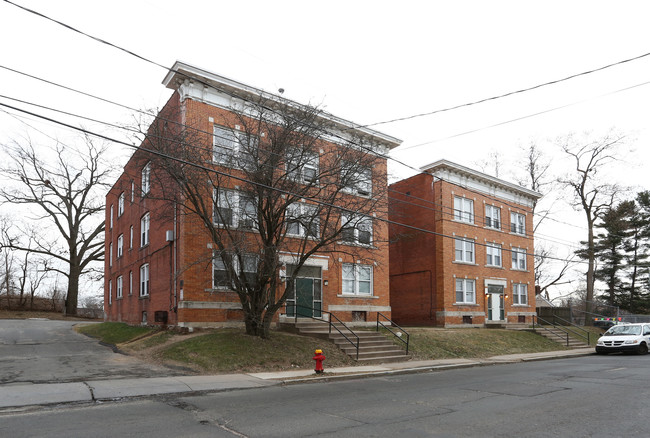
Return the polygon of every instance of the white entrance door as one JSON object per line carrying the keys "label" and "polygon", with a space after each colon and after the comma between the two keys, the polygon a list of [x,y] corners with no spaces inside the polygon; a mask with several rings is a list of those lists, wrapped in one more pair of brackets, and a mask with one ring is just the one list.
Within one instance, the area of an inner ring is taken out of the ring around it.
{"label": "white entrance door", "polygon": [[501,319],[501,294],[492,293],[494,294],[490,294],[491,304],[491,320],[496,321],[502,320]]}

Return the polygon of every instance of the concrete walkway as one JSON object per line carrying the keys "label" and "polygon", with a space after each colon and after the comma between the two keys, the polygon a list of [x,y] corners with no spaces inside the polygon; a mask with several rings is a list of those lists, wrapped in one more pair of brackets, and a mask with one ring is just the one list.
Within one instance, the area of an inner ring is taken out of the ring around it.
{"label": "concrete walkway", "polygon": [[279,385],[292,383],[325,381],[334,379],[438,370],[494,364],[556,359],[593,354],[594,348],[586,348],[577,350],[498,356],[482,359],[451,359],[420,361],[412,361],[374,365],[325,369],[325,373],[317,376],[313,370],[297,370],[293,371],[203,376],[182,376],[151,378],[136,378],[101,380],[91,380],[79,382],[40,384],[8,384],[0,386],[0,409],[7,409],[67,403],[79,403],[176,393],[213,392]]}

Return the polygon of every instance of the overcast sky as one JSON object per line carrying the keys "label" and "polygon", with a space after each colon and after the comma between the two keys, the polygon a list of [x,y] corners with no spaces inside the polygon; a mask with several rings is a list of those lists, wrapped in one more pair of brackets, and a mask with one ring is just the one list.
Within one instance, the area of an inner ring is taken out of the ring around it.
{"label": "overcast sky", "polygon": [[[650,52],[650,4],[646,1],[453,1],[404,2],[386,1],[177,1],[115,0],[108,2],[79,1],[14,0],[21,5],[169,67],[178,59],[270,92],[285,88],[284,96],[302,102],[323,105],[327,111],[357,123],[372,124],[469,103],[570,76]],[[596,138],[613,127],[626,134],[631,152],[621,156],[621,165],[607,177],[619,183],[648,189],[649,148],[650,60],[648,56],[609,69],[512,96],[433,115],[373,126],[403,140],[403,146],[390,154],[408,166],[391,161],[389,169],[396,180],[414,174],[420,166],[444,158],[481,170],[479,163],[496,150],[503,156],[499,177],[512,180],[520,157],[519,147],[533,141],[542,145],[560,172],[569,162],[552,146],[553,140],[569,133],[589,131]],[[0,0],[0,94],[114,123],[128,123],[135,117],[130,110],[76,95],[4,69],[10,68],[136,108],[160,108],[171,94],[161,83],[167,71],[11,5]],[[536,242],[554,245],[557,257],[565,257],[586,233],[582,218],[561,202],[554,204],[556,220],[543,225]],[[0,141],[38,131],[70,141],[76,136],[35,118],[19,118],[0,111]],[[54,114],[58,118],[125,140],[124,132]],[[131,152],[115,145],[114,155],[125,162]],[[26,107],[0,96],[0,103]]]}

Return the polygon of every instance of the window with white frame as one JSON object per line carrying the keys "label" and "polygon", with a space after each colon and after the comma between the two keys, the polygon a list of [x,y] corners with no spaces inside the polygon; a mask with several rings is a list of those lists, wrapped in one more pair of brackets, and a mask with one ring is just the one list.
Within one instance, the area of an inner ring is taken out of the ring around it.
{"label": "window with white frame", "polygon": [[501,267],[502,265],[502,252],[501,245],[490,243],[486,244],[486,265]]}
{"label": "window with white frame", "polygon": [[372,245],[373,238],[372,218],[361,215],[350,215],[342,214],[341,216],[342,234],[341,232],[343,242],[364,245]]}
{"label": "window with white frame", "polygon": [[320,219],[318,206],[304,203],[296,203],[288,206],[285,217],[286,225],[286,231],[287,235],[290,235],[303,237],[307,236],[317,238],[320,236]]}
{"label": "window with white frame", "polygon": [[525,224],[525,215],[515,212],[511,212],[510,218],[511,220],[511,232],[516,234],[525,235],[526,231]]}
{"label": "window with white frame", "polygon": [[131,187],[130,198],[130,202],[132,203],[134,202],[135,192],[135,181],[131,181]]}
{"label": "window with white frame", "polygon": [[256,151],[258,147],[259,140],[257,136],[235,131],[218,125],[213,125],[213,162],[230,167],[235,167],[239,166],[249,168],[254,164],[254,160],[257,155]]}
{"label": "window with white frame", "polygon": [[472,199],[456,196],[454,199],[454,220],[470,223],[474,223],[474,204]]}
{"label": "window with white frame", "polygon": [[372,170],[369,168],[364,168],[356,164],[343,164],[341,170],[341,178],[343,186],[343,190],[346,192],[361,196],[370,196],[372,192]]}
{"label": "window with white frame", "polygon": [[123,255],[123,244],[124,238],[123,234],[121,234],[118,236],[117,243],[117,257],[118,259],[122,257]]}
{"label": "window with white frame", "polygon": [[290,179],[301,182],[305,184],[314,184],[318,182],[319,166],[319,154],[299,149],[293,149],[288,153],[286,165],[288,175]]}
{"label": "window with white frame", "polygon": [[125,205],[125,193],[123,192],[119,195],[118,200],[118,217],[119,217],[124,213]]}
{"label": "window with white frame", "polygon": [[371,265],[344,263],[342,266],[342,294],[347,295],[354,295],[371,296],[373,293],[373,283],[372,281],[373,269]]}
{"label": "window with white frame", "polygon": [[257,283],[257,273],[259,262],[259,258],[253,254],[242,254],[238,255],[233,253],[219,253],[215,252],[213,259],[213,288],[218,289],[234,289],[234,284],[227,267],[225,260],[230,261],[235,272],[239,275],[243,275],[243,279],[245,278],[250,288],[256,287]]}
{"label": "window with white frame", "polygon": [[144,297],[149,295],[149,281],[150,275],[149,264],[145,264],[140,267],[140,289],[139,293],[140,297]]}
{"label": "window with white frame", "polygon": [[476,299],[475,280],[471,279],[456,279],[456,303],[469,304],[476,304]]}
{"label": "window with white frame", "polygon": [[474,241],[470,239],[460,238],[455,238],[455,261],[459,262],[470,263],[475,263],[475,254]]}
{"label": "window with white frame", "polygon": [[111,203],[110,210],[110,217],[109,228],[112,229],[114,224],[114,207]]}
{"label": "window with white frame", "polygon": [[501,210],[500,208],[492,205],[485,205],[485,226],[490,228],[499,229],[501,228],[501,220],[500,216]]}
{"label": "window with white frame", "polygon": [[133,248],[134,232],[134,228],[132,224],[130,227],[130,244],[129,248],[131,249]]}
{"label": "window with white frame", "polygon": [[214,202],[213,219],[215,224],[232,227],[249,228],[255,228],[257,224],[257,208],[255,198],[243,194],[234,190],[215,190],[214,197]]}
{"label": "window with white frame", "polygon": [[527,284],[519,284],[515,283],[513,286],[513,304],[518,305],[528,305],[527,292]]}
{"label": "window with white frame", "polygon": [[143,168],[141,172],[141,192],[142,196],[145,196],[150,190],[150,178],[151,164],[149,161]]}
{"label": "window with white frame", "polygon": [[140,226],[141,243],[141,247],[148,245],[150,241],[149,237],[150,225],[150,213],[146,213],[146,214],[142,216]]}
{"label": "window with white frame", "polygon": [[108,302],[110,306],[112,303],[112,280],[109,279],[108,282]]}
{"label": "window with white frame", "polygon": [[123,278],[122,276],[118,276],[116,280],[116,298],[120,299],[121,298],[123,297]]}
{"label": "window with white frame", "polygon": [[129,295],[132,295],[133,289],[133,272],[131,271],[129,271]]}
{"label": "window with white frame", "polygon": [[511,248],[512,260],[512,269],[522,270],[526,270],[526,250],[522,248]]}
{"label": "window with white frame", "polygon": [[112,267],[113,265],[113,245],[112,241],[109,245],[109,267]]}

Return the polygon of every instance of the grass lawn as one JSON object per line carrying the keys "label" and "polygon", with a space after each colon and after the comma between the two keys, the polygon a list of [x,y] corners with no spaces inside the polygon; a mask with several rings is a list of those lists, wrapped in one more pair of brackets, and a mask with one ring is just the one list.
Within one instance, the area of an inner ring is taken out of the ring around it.
{"label": "grass lawn", "polygon": [[[313,355],[315,349],[321,348],[326,356],[325,367],[355,366],[355,362],[328,341],[272,330],[271,339],[266,340],[246,335],[242,329],[223,329],[201,330],[189,335],[183,335],[174,331],[161,331],[146,327],[132,327],[122,323],[108,323],[80,326],[79,330],[108,343],[119,344],[119,349],[148,361],[184,367],[203,373],[227,373],[309,369],[314,366]],[[461,358],[481,358],[499,355],[560,350],[566,349],[561,345],[531,332],[510,330],[469,328],[465,329],[410,328],[410,352],[414,360]]]}
{"label": "grass lawn", "polygon": [[140,326],[130,326],[124,323],[110,322],[105,322],[103,323],[77,326],[76,330],[81,333],[97,338],[101,341],[111,344],[117,344],[126,342],[147,334],[154,333],[156,330],[152,328]]}

